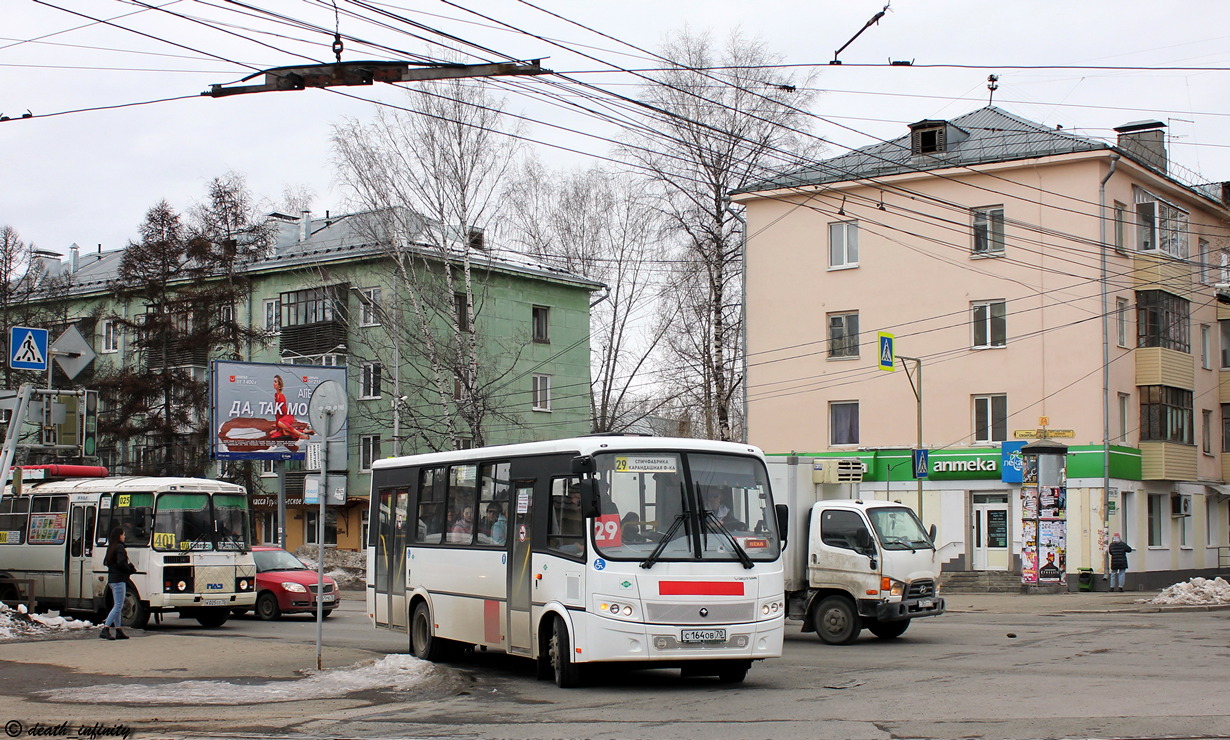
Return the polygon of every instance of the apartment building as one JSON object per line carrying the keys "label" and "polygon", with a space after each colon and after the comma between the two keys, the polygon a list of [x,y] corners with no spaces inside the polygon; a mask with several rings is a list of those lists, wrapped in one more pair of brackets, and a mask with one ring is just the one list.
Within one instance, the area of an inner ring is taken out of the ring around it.
{"label": "apartment building", "polygon": [[[907,502],[936,527],[944,569],[1028,572],[1036,555],[1029,496],[1017,469],[1020,444],[1042,436],[1067,445],[1065,538],[1058,549],[1067,587],[1076,588],[1078,570],[1106,571],[1105,544],[1117,532],[1134,548],[1128,587],[1159,587],[1187,577],[1229,572],[1230,488],[1230,311],[1217,298],[1229,299],[1230,263],[1230,213],[1227,184],[1206,182],[1170,161],[1163,123],[1148,120],[1119,126],[1115,143],[1079,136],[988,107],[948,120],[920,120],[896,139],[851,151],[734,195],[746,207],[749,233],[746,261],[749,441],[770,452],[814,458],[847,457],[863,461],[862,494]],[[928,475],[920,482],[914,475],[914,449],[928,450]]]}

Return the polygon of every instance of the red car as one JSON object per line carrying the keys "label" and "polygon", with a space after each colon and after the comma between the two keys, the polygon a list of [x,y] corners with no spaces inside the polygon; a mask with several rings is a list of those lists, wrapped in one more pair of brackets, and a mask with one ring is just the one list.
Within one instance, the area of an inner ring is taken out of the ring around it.
{"label": "red car", "polygon": [[[252,550],[257,570],[256,580],[257,600],[255,606],[256,615],[263,620],[272,620],[289,613],[316,613],[316,603],[314,596],[318,583],[316,570],[308,568],[292,554],[281,548],[273,546],[254,546]],[[327,618],[338,605],[340,597],[336,583],[332,578],[324,576],[323,616]],[[241,614],[248,610],[235,610]]]}

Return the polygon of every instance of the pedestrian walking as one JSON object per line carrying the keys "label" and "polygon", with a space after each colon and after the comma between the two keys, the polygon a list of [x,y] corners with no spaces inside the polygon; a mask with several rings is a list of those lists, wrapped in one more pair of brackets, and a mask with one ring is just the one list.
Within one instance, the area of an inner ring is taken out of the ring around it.
{"label": "pedestrian walking", "polygon": [[1113,592],[1124,592],[1125,571],[1129,568],[1127,554],[1134,550],[1122,540],[1119,533],[1114,533],[1108,549],[1110,560],[1110,567],[1109,590]]}
{"label": "pedestrian walking", "polygon": [[121,614],[126,595],[126,588],[129,577],[136,569],[129,560],[124,542],[125,536],[123,528],[116,526],[110,533],[109,542],[103,563],[108,569],[108,585],[113,595],[113,606],[106,619],[99,637],[106,640],[129,639],[122,629]]}

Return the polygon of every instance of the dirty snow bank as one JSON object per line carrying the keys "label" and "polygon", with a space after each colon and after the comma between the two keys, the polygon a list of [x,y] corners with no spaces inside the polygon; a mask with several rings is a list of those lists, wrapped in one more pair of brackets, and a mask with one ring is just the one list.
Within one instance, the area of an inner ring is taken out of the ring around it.
{"label": "dirty snow bank", "polygon": [[1230,605],[1230,583],[1220,577],[1211,580],[1200,577],[1193,577],[1189,581],[1177,583],[1165,589],[1156,597],[1146,600],[1139,600],[1139,603],[1158,605]]}
{"label": "dirty snow bank", "polygon": [[8,640],[31,636],[41,636],[60,631],[78,630],[96,627],[92,622],[59,616],[58,612],[51,611],[46,614],[28,614],[25,604],[21,604],[15,609],[0,601],[0,640]]}
{"label": "dirty snow bank", "polygon": [[76,688],[67,694],[59,689],[36,692],[60,702],[130,704],[207,704],[214,705],[261,704],[273,702],[336,698],[351,693],[372,690],[403,691],[420,688],[437,674],[433,665],[410,656],[397,654],[387,656],[379,660],[348,667],[308,673],[305,678],[252,684],[235,684],[220,680],[195,680],[153,685],[139,684],[109,684]]}
{"label": "dirty snow bank", "polygon": [[[325,575],[337,582],[339,589],[348,589],[363,586],[365,582],[366,556],[365,552],[341,551],[334,548],[325,548]],[[317,560],[319,550],[316,545],[303,545],[292,553],[311,570],[316,570],[318,565]]]}

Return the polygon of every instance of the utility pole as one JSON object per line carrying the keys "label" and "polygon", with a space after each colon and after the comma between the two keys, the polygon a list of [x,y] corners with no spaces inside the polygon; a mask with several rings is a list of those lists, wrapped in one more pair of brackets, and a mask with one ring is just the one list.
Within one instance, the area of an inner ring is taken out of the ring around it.
{"label": "utility pole", "polygon": [[[921,358],[906,357],[898,355],[898,359],[902,360],[902,365],[911,384],[916,400],[917,449],[923,449],[923,416],[922,393],[922,363]],[[923,521],[923,479],[917,476],[918,518]],[[909,368],[906,364],[907,360],[913,362],[917,381],[910,374]]]}

